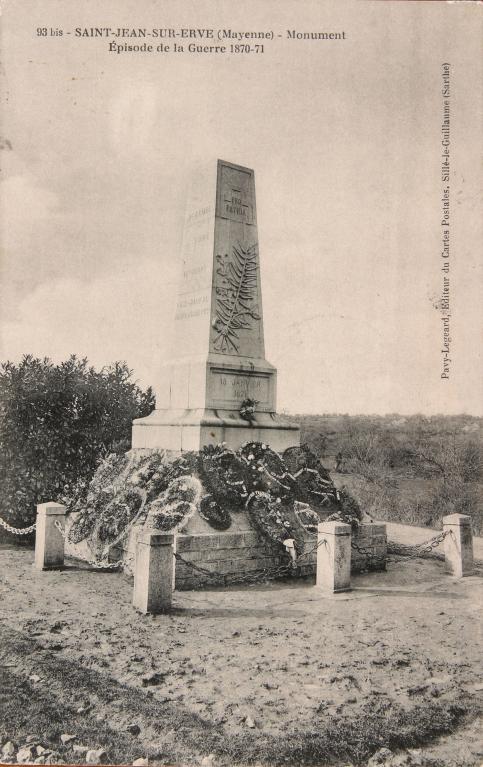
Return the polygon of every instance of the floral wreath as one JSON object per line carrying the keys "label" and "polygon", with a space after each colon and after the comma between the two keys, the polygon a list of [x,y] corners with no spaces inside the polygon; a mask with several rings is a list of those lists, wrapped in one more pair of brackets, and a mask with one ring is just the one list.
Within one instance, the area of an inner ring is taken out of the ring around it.
{"label": "floral wreath", "polygon": [[240,416],[243,420],[251,421],[256,411],[256,407],[260,402],[251,398],[246,398],[241,404],[239,412]]}

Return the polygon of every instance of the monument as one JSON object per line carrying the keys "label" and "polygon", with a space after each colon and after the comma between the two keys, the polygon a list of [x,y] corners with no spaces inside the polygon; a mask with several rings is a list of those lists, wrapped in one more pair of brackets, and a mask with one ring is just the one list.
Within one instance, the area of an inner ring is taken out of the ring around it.
{"label": "monument", "polygon": [[276,370],[265,358],[254,171],[219,159],[216,165],[198,172],[194,179],[185,217],[182,248],[182,269],[178,291],[172,353],[170,359],[163,365],[160,385],[156,387],[157,408],[150,416],[133,421],[132,448],[160,448],[175,452],[197,450],[205,445],[225,442],[234,450],[247,441],[265,442],[277,453],[300,443],[299,425],[281,419],[276,413]]}

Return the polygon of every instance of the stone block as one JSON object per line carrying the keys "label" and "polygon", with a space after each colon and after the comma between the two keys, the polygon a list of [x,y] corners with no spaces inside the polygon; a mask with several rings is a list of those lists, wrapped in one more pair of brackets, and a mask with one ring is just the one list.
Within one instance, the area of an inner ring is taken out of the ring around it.
{"label": "stone block", "polygon": [[[230,560],[234,558],[241,550],[232,548],[225,549],[217,549],[215,557],[217,561]],[[247,551],[248,554],[248,550]]]}
{"label": "stone block", "polygon": [[[214,534],[180,535],[177,538],[177,550],[187,561],[192,561],[209,570],[224,574],[232,572],[249,572],[266,568],[271,569],[287,562],[279,545],[272,544],[255,531],[246,531],[232,532],[228,531]],[[351,569],[354,573],[371,570],[384,570],[386,549],[385,523],[371,524],[360,525],[359,534],[354,537],[354,543],[362,548],[362,553],[352,547],[351,558]],[[189,567],[178,561],[176,565],[176,588],[197,588],[210,582],[200,573],[192,571]],[[305,576],[315,574],[318,553],[314,548],[314,536],[307,533],[300,553],[312,552],[301,560],[299,573]]]}
{"label": "stone block", "polygon": [[315,567],[315,565],[307,565],[305,564],[300,567],[300,575],[303,577],[311,576],[314,575]]}
{"label": "stone block", "polygon": [[189,552],[193,551],[193,540],[194,536],[188,535],[176,535],[176,549],[177,553],[183,554],[183,552]]}
{"label": "stone block", "polygon": [[[197,583],[186,581],[182,581],[184,582],[177,583],[176,591],[187,591],[196,590],[201,584],[202,583]],[[203,584],[206,585],[208,584]]]}
{"label": "stone block", "polygon": [[35,567],[40,570],[58,569],[63,567],[64,563],[64,538],[57,526],[65,530],[65,520],[66,508],[61,504],[53,502],[49,502],[37,505],[36,531],[35,546]]}
{"label": "stone block", "polygon": [[373,525],[374,531],[375,532],[379,535],[383,535],[386,539],[387,535],[387,527],[386,523],[382,523],[380,524],[375,524]]}
{"label": "stone block", "polygon": [[253,532],[240,532],[238,533],[226,533],[220,536],[219,537],[219,548],[232,548],[237,549],[255,546],[261,542],[257,534]]}
{"label": "stone block", "polygon": [[198,534],[194,535],[178,535],[176,539],[176,551],[181,554],[184,552],[193,551],[205,551],[211,549],[216,549],[220,543],[220,536],[217,534]]}
{"label": "stone block", "polygon": [[454,514],[443,517],[443,531],[447,533],[444,542],[445,563],[447,572],[459,578],[471,575],[473,574],[473,546],[471,520],[470,516],[459,514]]}
{"label": "stone block", "polygon": [[383,556],[381,555],[386,555],[387,551],[387,547],[386,543],[381,543],[379,544],[375,544],[373,547],[373,553],[376,555]]}
{"label": "stone block", "polygon": [[[208,558],[212,551],[204,552],[199,550],[190,551],[178,552],[186,561],[197,563],[198,562],[204,561]],[[176,561],[179,562],[179,560]]]}
{"label": "stone block", "polygon": [[377,545],[385,545],[386,543],[386,537],[384,536],[379,535],[375,535],[373,536],[368,538],[371,544],[372,545],[376,546]]}
{"label": "stone block", "polygon": [[351,529],[350,525],[338,522],[323,522],[318,525],[318,539],[317,560],[316,587],[325,591],[337,593],[350,590],[351,556]]}
{"label": "stone block", "polygon": [[214,570],[223,574],[232,572],[242,574],[245,572],[250,572],[259,569],[264,566],[260,564],[258,560],[249,560],[238,558],[239,559],[221,560],[215,563]]}
{"label": "stone block", "polygon": [[[216,559],[212,559],[208,560],[204,558],[197,562],[193,562],[209,572],[213,572],[217,570],[217,566],[218,562]],[[188,571],[196,576],[200,574],[195,571],[186,564],[182,562],[177,561],[176,566],[177,571],[179,567],[181,572]],[[190,561],[187,557],[188,563]]]}
{"label": "stone block", "polygon": [[170,534],[163,534],[147,530],[138,536],[136,555],[136,564],[134,576],[133,606],[144,614],[150,613],[154,614],[164,612],[170,609],[171,605],[173,585],[173,571],[174,563],[173,548],[174,536]]}

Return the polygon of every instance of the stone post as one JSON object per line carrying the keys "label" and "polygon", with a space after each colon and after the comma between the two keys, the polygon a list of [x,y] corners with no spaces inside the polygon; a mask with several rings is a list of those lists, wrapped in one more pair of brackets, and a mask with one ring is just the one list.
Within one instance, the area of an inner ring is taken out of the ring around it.
{"label": "stone post", "polygon": [[317,566],[316,575],[316,586],[328,592],[342,592],[350,590],[351,555],[351,528],[349,524],[333,521],[319,523],[318,530]]}
{"label": "stone post", "polygon": [[456,513],[443,518],[443,531],[449,534],[444,538],[444,547],[446,568],[447,572],[459,578],[473,574],[473,547],[471,521],[469,516]]}
{"label": "stone post", "polygon": [[133,599],[133,605],[136,609],[145,614],[150,613],[155,614],[167,611],[171,606],[173,586],[173,578],[174,560],[173,549],[174,535],[161,533],[151,530],[146,530],[140,534],[137,541]]}
{"label": "stone post", "polygon": [[62,568],[64,564],[64,539],[63,535],[57,528],[56,523],[64,530],[65,528],[65,520],[66,508],[61,504],[53,502],[49,502],[37,505],[36,531],[35,544],[35,567],[40,570],[57,569]]}

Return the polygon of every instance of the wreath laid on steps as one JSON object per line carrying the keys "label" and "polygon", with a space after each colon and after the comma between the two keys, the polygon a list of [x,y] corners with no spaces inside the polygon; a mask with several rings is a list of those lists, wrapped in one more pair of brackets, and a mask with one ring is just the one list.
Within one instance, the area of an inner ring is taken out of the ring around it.
{"label": "wreath laid on steps", "polygon": [[165,531],[172,531],[194,514],[197,508],[202,491],[201,482],[196,477],[186,474],[172,479],[164,492],[150,504],[146,522],[148,526]]}
{"label": "wreath laid on steps", "polygon": [[199,454],[199,474],[207,491],[213,496],[219,505],[227,506],[234,511],[243,508],[248,497],[249,478],[245,467],[240,461],[235,453],[223,444],[221,445],[203,447]]}
{"label": "wreath laid on steps", "polygon": [[259,403],[259,401],[251,398],[246,398],[242,403],[240,407],[239,413],[241,418],[250,422],[252,421],[256,410],[256,407]]}
{"label": "wreath laid on steps", "polygon": [[134,518],[141,507],[143,501],[143,497],[141,493],[135,489],[128,489],[115,496],[109,505],[105,508],[104,514],[101,516],[97,532],[100,541],[104,543],[118,536],[129,523]]}
{"label": "wreath laid on steps", "polygon": [[208,494],[201,499],[199,507],[199,513],[202,518],[210,524],[214,529],[222,531],[228,529],[231,525],[231,518],[229,512],[224,508],[219,505],[213,495]]}
{"label": "wreath laid on steps", "polygon": [[358,503],[348,492],[344,487],[338,492],[340,508],[331,514],[327,519],[327,521],[339,521],[351,525],[353,532],[355,532],[358,528],[362,519],[362,512]]}
{"label": "wreath laid on steps", "polygon": [[288,448],[283,455],[283,461],[289,473],[296,481],[298,493],[298,500],[303,501],[312,507],[325,511],[338,504],[337,492],[328,472],[306,445]]}
{"label": "wreath laid on steps", "polygon": [[317,527],[321,517],[306,503],[295,501],[294,504],[294,511],[298,521],[307,532],[313,534],[317,534]]}
{"label": "wreath laid on steps", "polygon": [[247,507],[248,516],[253,526],[261,535],[272,543],[283,544],[283,541],[289,538],[295,539],[299,537],[298,533],[297,524],[293,514],[288,507],[282,505],[281,498],[275,498],[268,493],[264,492],[255,492],[252,496]]}
{"label": "wreath laid on steps", "polygon": [[362,515],[357,504],[345,491],[337,492],[328,473],[314,454],[305,446],[290,448],[280,456],[264,443],[251,441],[234,452],[224,444],[204,447],[199,453],[187,453],[171,461],[163,451],[154,451],[144,456],[132,451],[125,456],[112,455],[102,462],[90,483],[79,483],[76,494],[71,499],[63,499],[70,511],[79,511],[70,529],[69,539],[76,544],[85,539],[93,549],[111,544],[126,535],[133,521],[142,522],[158,530],[169,531],[181,530],[195,511],[216,530],[228,530],[231,524],[231,515],[245,511],[253,527],[269,542],[280,545],[290,537],[302,548],[308,536],[316,534],[318,522],[329,517],[356,524]]}

